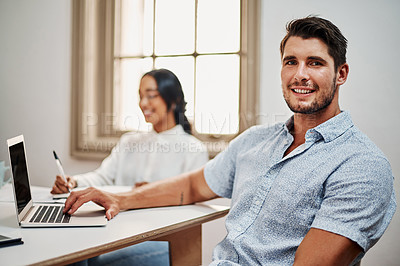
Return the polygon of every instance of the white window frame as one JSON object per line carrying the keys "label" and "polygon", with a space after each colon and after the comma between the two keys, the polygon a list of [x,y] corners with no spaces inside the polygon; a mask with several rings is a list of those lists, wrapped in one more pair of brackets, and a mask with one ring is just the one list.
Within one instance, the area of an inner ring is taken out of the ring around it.
{"label": "white window frame", "polygon": [[[71,88],[71,155],[78,158],[94,158],[101,159],[108,155],[110,151],[124,132],[115,130],[116,116],[113,112],[113,76],[114,54],[114,24],[115,0],[72,0],[72,39]],[[241,43],[239,113],[239,133],[234,135],[220,135],[200,134],[193,130],[193,134],[207,145],[211,158],[226,147],[230,140],[251,126],[257,124],[259,89],[260,8],[261,0],[241,0]]]}

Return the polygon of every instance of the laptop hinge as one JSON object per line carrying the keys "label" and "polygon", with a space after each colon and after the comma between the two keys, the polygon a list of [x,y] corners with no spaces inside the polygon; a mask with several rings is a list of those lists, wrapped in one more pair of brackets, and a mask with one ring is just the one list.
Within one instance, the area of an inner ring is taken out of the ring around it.
{"label": "laptop hinge", "polygon": [[34,210],[35,208],[36,210],[35,206],[31,206],[30,208],[23,218],[22,221],[27,221],[28,216],[29,218],[30,212],[31,214]]}

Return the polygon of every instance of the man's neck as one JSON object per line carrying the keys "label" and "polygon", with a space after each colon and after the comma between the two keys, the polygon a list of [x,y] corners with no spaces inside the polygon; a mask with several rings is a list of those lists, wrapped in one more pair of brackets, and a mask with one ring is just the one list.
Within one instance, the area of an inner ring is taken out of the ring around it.
{"label": "man's neck", "polygon": [[333,117],[337,115],[341,112],[339,106],[333,110],[324,110],[324,112],[320,112],[311,114],[307,114],[295,113],[293,119],[293,127],[289,129],[292,136],[293,136],[294,140],[290,147],[286,151],[284,155],[286,156],[288,154],[302,144],[305,143],[305,135],[308,130],[317,126],[325,122]]}

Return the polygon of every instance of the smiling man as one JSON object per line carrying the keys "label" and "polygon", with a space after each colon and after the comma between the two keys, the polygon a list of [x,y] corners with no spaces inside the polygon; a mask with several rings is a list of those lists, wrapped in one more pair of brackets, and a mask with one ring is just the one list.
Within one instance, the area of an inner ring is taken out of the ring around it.
{"label": "smiling man", "polygon": [[287,122],[271,126],[258,126],[250,128],[231,142],[228,148],[199,170],[140,187],[128,193],[116,195],[91,188],[85,191],[73,192],[66,202],[64,210],[73,213],[84,203],[91,200],[105,207],[109,220],[121,210],[130,209],[185,204],[211,199],[218,196],[232,199],[231,208],[226,220],[227,237],[214,248],[213,265],[351,265],[357,263],[362,257],[382,236],[394,214],[396,206],[391,167],[385,156],[353,123],[348,112],[341,110],[339,106],[339,89],[346,81],[349,71],[346,61],[347,41],[338,28],[329,21],[318,17],[308,17],[291,21],[287,26],[287,34],[281,42],[282,67],[281,71],[282,89],[285,100],[294,114]]}
{"label": "smiling man", "polygon": [[285,153],[288,154],[299,145],[304,143],[305,134],[307,130],[324,122],[337,115],[341,112],[338,100],[339,86],[345,83],[350,68],[346,62],[346,54],[347,40],[333,24],[331,31],[322,31],[322,28],[329,26],[328,22],[323,20],[315,19],[314,23],[320,23],[321,29],[313,28],[301,27],[301,20],[295,21],[288,25],[288,33],[281,43],[281,50],[282,64],[281,75],[283,95],[288,106],[294,113],[294,128],[291,133],[294,137],[294,141]]}

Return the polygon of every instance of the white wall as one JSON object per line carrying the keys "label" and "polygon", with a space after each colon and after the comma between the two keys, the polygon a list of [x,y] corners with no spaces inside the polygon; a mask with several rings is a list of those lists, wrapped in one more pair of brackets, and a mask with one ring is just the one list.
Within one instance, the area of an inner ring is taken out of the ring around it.
{"label": "white wall", "polygon": [[[69,156],[70,130],[70,112],[71,14],[70,1],[38,0],[0,0],[0,160],[7,160],[6,139],[21,133],[25,134],[32,184],[37,185],[50,186],[57,172],[52,155],[53,148],[57,151],[68,173],[73,174],[93,169],[100,163],[89,161],[78,161]],[[400,60],[397,46],[400,41],[400,18],[397,14],[400,10],[400,1],[394,0],[378,1],[352,0],[321,1],[289,0],[280,1],[264,0],[262,6],[262,55],[260,111],[260,121],[267,123],[284,120],[290,113],[282,99],[280,87],[280,72],[279,43],[284,34],[284,25],[288,20],[310,14],[318,14],[329,19],[339,26],[349,41],[348,60],[350,67],[350,74],[347,84],[342,87],[340,99],[342,108],[350,111],[356,124],[385,152],[392,164],[393,172],[396,178],[400,176],[399,151],[400,144],[397,135],[400,126],[398,114],[395,110],[396,102],[400,97],[400,90],[395,86],[400,75],[397,64]],[[363,259],[363,265],[399,265],[400,255],[398,241],[400,234],[399,215],[397,214],[384,237]],[[208,248],[215,243],[210,230],[225,230],[220,227],[206,227],[208,237],[203,245]],[[395,185],[399,199],[400,184],[397,178]]]}
{"label": "white wall", "polygon": [[71,27],[71,1],[34,0],[0,0],[0,144],[0,161],[4,160],[8,163],[8,156],[6,144],[6,139],[24,133],[26,144],[27,154],[32,183],[36,185],[51,186],[58,171],[51,151],[56,150],[67,172],[73,174],[93,169],[99,164],[98,162],[78,161],[73,159],[69,156],[70,134],[70,101]]}
{"label": "white wall", "polygon": [[[367,1],[363,0],[342,0],[330,1],[314,0],[310,1],[302,0],[286,0],[280,1],[264,0],[262,4],[261,85],[260,107],[261,105],[260,120],[264,123],[272,123],[276,121],[284,121],[291,113],[284,102],[281,92],[280,79],[280,63],[279,44],[285,33],[285,25],[289,20],[306,16],[312,14],[321,16],[330,20],[339,27],[348,40],[348,62],[350,66],[349,77],[346,84],[340,88],[340,101],[342,109],[349,110],[356,125],[374,141],[385,153],[391,163],[395,180],[395,187],[398,199],[400,199],[400,149],[399,133],[400,129],[398,103],[400,96],[398,85],[400,70],[398,63],[400,59],[399,47],[400,39],[400,1],[396,0]],[[384,237],[366,255],[361,265],[400,265],[400,247],[398,243],[400,235],[400,215],[398,211]]]}

